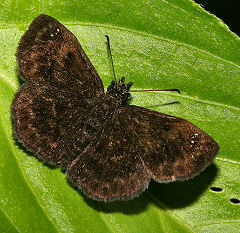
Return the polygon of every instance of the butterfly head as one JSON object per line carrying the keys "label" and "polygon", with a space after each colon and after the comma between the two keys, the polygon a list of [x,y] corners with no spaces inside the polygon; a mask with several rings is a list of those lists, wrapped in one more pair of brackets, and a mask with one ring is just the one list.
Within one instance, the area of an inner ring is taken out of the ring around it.
{"label": "butterfly head", "polygon": [[123,77],[118,81],[120,82],[112,81],[111,83],[107,89],[107,93],[112,93],[121,97],[122,103],[123,104],[127,104],[128,100],[129,101],[131,94],[129,92],[130,88],[133,84],[134,83],[130,82],[126,84],[125,83],[125,77]]}

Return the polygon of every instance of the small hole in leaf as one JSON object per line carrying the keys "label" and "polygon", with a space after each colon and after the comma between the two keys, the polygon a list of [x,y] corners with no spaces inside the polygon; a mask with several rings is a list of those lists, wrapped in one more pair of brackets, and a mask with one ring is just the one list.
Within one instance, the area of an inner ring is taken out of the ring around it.
{"label": "small hole in leaf", "polygon": [[230,201],[234,204],[239,204],[240,202],[240,200],[235,198],[231,198]]}
{"label": "small hole in leaf", "polygon": [[222,188],[216,187],[210,187],[211,190],[215,192],[221,192],[222,190]]}

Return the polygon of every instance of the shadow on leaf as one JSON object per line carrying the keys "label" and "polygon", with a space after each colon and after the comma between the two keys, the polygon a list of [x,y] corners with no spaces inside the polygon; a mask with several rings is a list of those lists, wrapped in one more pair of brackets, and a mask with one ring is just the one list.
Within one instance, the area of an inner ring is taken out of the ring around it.
{"label": "shadow on leaf", "polygon": [[213,163],[207,168],[199,175],[193,179],[188,180],[183,182],[179,182],[179,181],[166,184],[160,184],[153,181],[149,187],[148,191],[152,194],[148,196],[154,196],[161,203],[171,209],[182,208],[186,206],[190,205],[198,199],[201,195],[209,186],[214,180],[217,174],[217,167]]}
{"label": "shadow on leaf", "polygon": [[167,207],[172,209],[181,208],[190,205],[198,199],[201,195],[209,186],[215,178],[217,174],[217,168],[213,163],[203,172],[195,178],[184,182],[174,182],[166,184],[162,184],[152,181],[147,191],[146,191],[138,197],[128,201],[116,201],[108,203],[92,200],[86,197],[84,197],[86,203],[93,208],[98,211],[108,213],[121,212],[125,214],[136,214],[141,212],[145,210],[150,203],[159,201],[159,207],[163,208]]}
{"label": "shadow on leaf", "polygon": [[88,198],[84,196],[84,199],[87,204],[96,210],[102,212],[109,213],[120,212],[128,215],[137,214],[144,211],[146,209],[149,202],[147,197],[146,194],[142,194],[138,197],[135,197],[134,199],[126,201],[125,200],[119,201],[119,200],[111,202],[106,203],[101,201],[96,201]]}

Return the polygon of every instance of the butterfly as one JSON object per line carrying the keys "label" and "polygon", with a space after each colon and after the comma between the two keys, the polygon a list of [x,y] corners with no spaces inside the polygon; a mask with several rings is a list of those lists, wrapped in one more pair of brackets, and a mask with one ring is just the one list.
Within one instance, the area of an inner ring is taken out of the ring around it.
{"label": "butterfly", "polygon": [[12,104],[13,127],[15,136],[28,150],[33,152],[37,158],[49,165],[61,167],[62,171],[66,172],[67,180],[75,187],[80,190],[88,197],[96,200],[111,201],[118,199],[131,199],[141,194],[148,186],[151,179],[161,183],[165,183],[178,180],[183,181],[196,176],[212,162],[219,150],[219,146],[213,138],[190,122],[186,120],[129,104],[130,90],[132,83],[126,83],[124,78],[112,82],[105,93],[102,81],[75,36],[57,20],[47,15],[41,15],[34,19],[20,41],[16,54],[19,74],[24,83],[16,94]]}

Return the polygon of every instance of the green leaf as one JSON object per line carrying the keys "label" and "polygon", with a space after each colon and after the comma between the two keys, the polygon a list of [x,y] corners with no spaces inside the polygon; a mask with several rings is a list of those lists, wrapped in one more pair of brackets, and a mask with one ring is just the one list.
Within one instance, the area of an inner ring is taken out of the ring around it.
{"label": "green leaf", "polygon": [[[240,90],[240,39],[230,31],[224,23],[190,0],[154,1],[133,0],[105,1],[84,0],[80,1],[45,1],[9,1],[0,2],[0,47],[1,51],[0,64],[0,232],[149,232],[238,232],[240,227],[240,205],[231,203],[230,198],[240,199],[240,186],[239,182],[240,172]],[[113,77],[105,39],[106,33],[110,37],[116,72],[119,79],[123,75],[130,81],[134,81],[134,89],[154,89],[179,88],[183,94],[171,93],[133,93],[133,104],[184,118],[192,122],[214,137],[221,147],[220,152],[213,164],[197,177],[187,182],[166,184],[151,183],[148,190],[139,197],[127,202],[104,203],[91,200],[83,196],[68,184],[64,174],[58,169],[53,169],[44,165],[22,147],[13,137],[10,109],[12,100],[21,83],[17,74],[15,52],[19,41],[32,19],[42,13],[48,14],[57,19],[70,29],[78,38],[83,48],[98,71],[106,88]],[[210,187],[222,187],[222,192],[210,191]]]}

